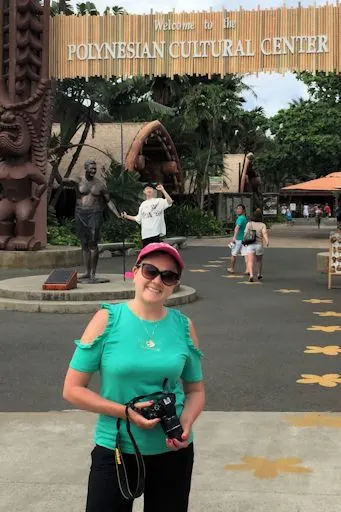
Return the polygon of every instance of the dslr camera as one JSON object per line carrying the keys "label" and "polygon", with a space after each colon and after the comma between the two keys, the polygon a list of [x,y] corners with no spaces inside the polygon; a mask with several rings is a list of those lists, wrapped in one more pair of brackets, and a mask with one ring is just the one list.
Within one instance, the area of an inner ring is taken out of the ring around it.
{"label": "dslr camera", "polygon": [[174,393],[163,392],[159,396],[151,406],[140,409],[132,407],[135,411],[141,414],[145,418],[149,420],[160,418],[160,424],[167,437],[171,439],[176,439],[181,441],[183,430],[178,417],[176,414],[176,398]]}

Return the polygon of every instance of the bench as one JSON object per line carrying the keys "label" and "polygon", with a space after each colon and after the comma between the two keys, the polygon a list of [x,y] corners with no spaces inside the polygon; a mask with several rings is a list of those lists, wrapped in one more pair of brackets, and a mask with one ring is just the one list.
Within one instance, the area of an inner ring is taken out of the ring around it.
{"label": "bench", "polygon": [[128,251],[130,251],[135,248],[135,244],[132,242],[116,242],[112,243],[104,243],[98,244],[99,252],[100,254],[104,252],[105,251],[110,251],[111,255],[113,256],[118,255],[122,255],[124,251],[127,255]]}
{"label": "bench", "polygon": [[164,242],[176,248],[176,249],[183,248],[186,246],[186,237],[169,237],[171,238],[166,238],[162,240]]}

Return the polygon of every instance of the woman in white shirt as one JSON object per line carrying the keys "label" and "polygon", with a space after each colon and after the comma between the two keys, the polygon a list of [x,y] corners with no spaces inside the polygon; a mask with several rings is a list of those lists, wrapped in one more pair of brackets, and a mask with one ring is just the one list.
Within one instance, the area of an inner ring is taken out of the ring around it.
{"label": "woman in white shirt", "polygon": [[254,268],[257,267],[257,276],[260,281],[263,277],[262,272],[263,263],[264,245],[268,246],[269,243],[266,225],[263,222],[261,210],[256,210],[251,220],[247,223],[244,236],[248,233],[255,231],[255,242],[244,247],[243,253],[246,257],[247,271],[249,275],[249,281],[254,282]]}
{"label": "woman in white shirt", "polygon": [[129,215],[125,212],[121,213],[121,218],[134,221],[141,225],[141,231],[142,245],[144,247],[150,243],[159,243],[161,237],[166,235],[166,228],[164,216],[164,211],[174,203],[172,199],[161,184],[156,185],[156,190],[162,192],[164,198],[154,198],[154,186],[151,184],[147,184],[144,189],[146,200],[142,202],[139,208],[138,214],[134,216]]}

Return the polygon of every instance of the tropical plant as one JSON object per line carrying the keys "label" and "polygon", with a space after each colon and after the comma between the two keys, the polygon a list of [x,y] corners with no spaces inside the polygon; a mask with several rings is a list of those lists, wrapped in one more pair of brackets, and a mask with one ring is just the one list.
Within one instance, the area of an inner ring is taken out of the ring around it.
{"label": "tropical plant", "polygon": [[123,15],[127,14],[126,10],[123,7],[115,5],[112,7],[106,7],[103,14],[106,15],[112,14],[115,15]]}
{"label": "tropical plant", "polygon": [[82,16],[87,15],[99,15],[99,12],[96,7],[94,3],[90,1],[85,1],[87,2],[78,3],[76,4],[77,14]]}
{"label": "tropical plant", "polygon": [[74,11],[71,2],[67,0],[54,0],[51,2],[50,13],[52,17],[60,14],[67,15],[73,15]]}

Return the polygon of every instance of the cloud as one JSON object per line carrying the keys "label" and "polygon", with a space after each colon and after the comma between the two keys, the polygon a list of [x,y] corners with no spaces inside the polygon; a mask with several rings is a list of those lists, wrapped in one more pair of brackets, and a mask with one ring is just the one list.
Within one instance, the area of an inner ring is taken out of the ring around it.
{"label": "cloud", "polygon": [[295,75],[288,73],[284,75],[276,74],[267,74],[263,73],[258,76],[253,75],[249,75],[244,78],[244,82],[251,87],[256,95],[256,99],[251,92],[247,92],[243,95],[246,101],[245,108],[249,110],[258,106],[262,106],[268,116],[272,116],[279,110],[287,107],[291,101],[301,98],[307,99],[307,89],[304,83],[296,79]]}

